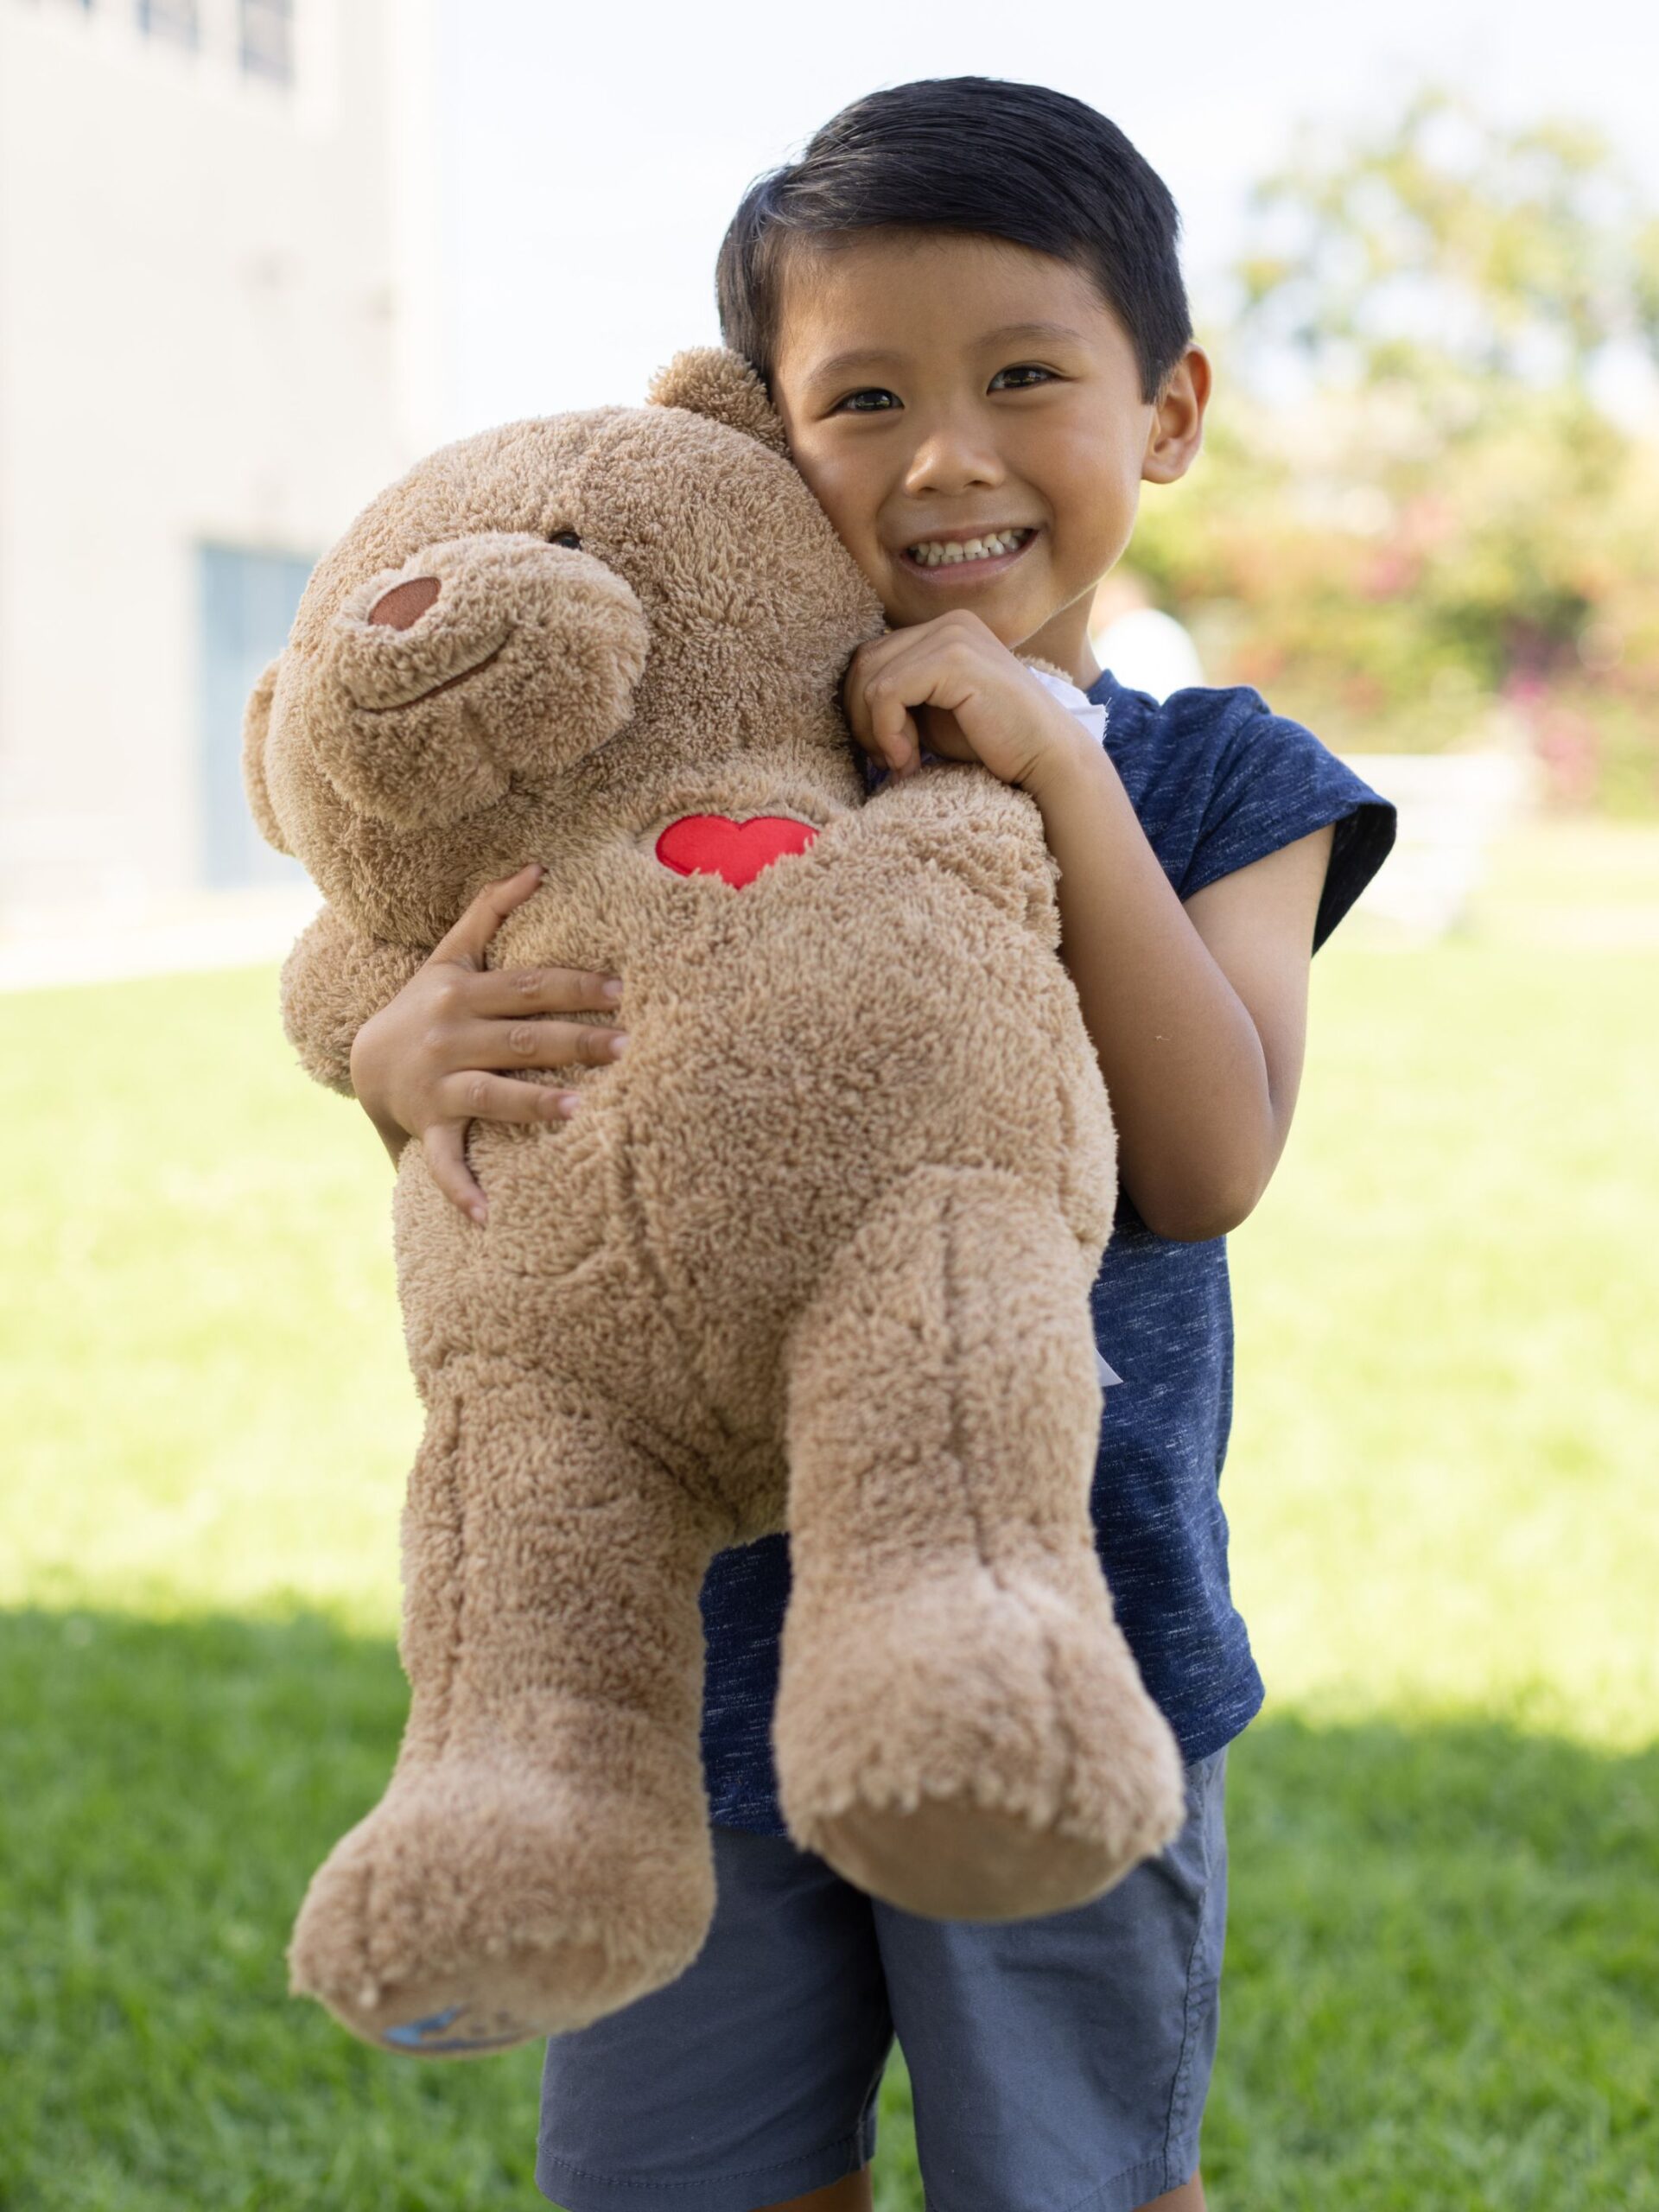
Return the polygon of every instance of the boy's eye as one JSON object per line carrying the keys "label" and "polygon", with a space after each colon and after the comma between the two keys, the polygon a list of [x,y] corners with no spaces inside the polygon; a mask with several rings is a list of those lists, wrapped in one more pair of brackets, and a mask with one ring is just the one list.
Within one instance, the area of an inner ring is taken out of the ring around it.
{"label": "boy's eye", "polygon": [[896,396],[885,388],[864,388],[848,395],[837,403],[835,411],[872,412],[885,411],[899,404]]}
{"label": "boy's eye", "polygon": [[[1052,380],[1053,372],[1035,365],[1015,365],[999,372],[991,381],[990,390],[1033,388],[1037,383]],[[1016,379],[1011,383],[1004,383],[1004,379]]]}

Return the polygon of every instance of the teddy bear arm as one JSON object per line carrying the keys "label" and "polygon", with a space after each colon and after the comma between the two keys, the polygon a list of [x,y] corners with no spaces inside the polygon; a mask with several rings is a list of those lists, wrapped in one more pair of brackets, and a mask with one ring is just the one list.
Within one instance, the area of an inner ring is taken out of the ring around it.
{"label": "teddy bear arm", "polygon": [[907,856],[925,860],[957,875],[1027,927],[1050,949],[1058,948],[1058,866],[1048,849],[1039,810],[1033,800],[977,767],[943,763],[885,787],[865,808],[858,819],[864,834],[894,842]]}
{"label": "teddy bear arm", "polygon": [[283,1027],[307,1072],[317,1082],[347,1096],[354,1095],[350,1070],[351,1051],[359,1029],[399,992],[428,957],[428,950],[367,936],[353,930],[331,906],[324,906],[298,939],[283,964],[279,984]]}

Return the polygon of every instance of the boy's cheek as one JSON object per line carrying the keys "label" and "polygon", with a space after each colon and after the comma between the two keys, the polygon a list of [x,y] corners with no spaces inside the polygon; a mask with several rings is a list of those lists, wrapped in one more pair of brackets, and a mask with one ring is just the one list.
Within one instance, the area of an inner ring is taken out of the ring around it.
{"label": "boy's cheek", "polygon": [[880,551],[875,505],[856,473],[815,454],[809,445],[791,448],[796,467],[848,550],[868,575],[871,556]]}

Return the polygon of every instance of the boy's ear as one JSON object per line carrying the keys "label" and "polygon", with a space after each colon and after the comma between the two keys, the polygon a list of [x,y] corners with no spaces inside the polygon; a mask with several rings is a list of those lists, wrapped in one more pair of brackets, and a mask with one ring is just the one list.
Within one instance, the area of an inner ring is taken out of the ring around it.
{"label": "boy's ear", "polygon": [[721,347],[698,347],[682,351],[652,378],[647,394],[651,404],[683,409],[721,423],[749,435],[787,458],[785,429],[753,365],[735,353]]}
{"label": "boy's ear", "polygon": [[273,659],[261,673],[248,699],[244,713],[242,763],[245,790],[252,817],[264,839],[279,853],[290,853],[270,804],[265,771],[265,755],[274,688],[281,658]]}
{"label": "boy's ear", "polygon": [[1190,343],[1183,357],[1168,375],[1156,401],[1141,473],[1143,480],[1161,484],[1175,482],[1186,474],[1202,447],[1204,418],[1211,391],[1211,377],[1210,359],[1201,346]]}

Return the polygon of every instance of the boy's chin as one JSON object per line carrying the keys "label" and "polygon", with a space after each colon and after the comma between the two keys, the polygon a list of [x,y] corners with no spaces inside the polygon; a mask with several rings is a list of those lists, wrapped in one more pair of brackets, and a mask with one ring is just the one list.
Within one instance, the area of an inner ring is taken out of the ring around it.
{"label": "boy's chin", "polygon": [[1013,650],[1052,620],[1060,608],[1046,606],[1021,582],[1018,588],[999,589],[994,582],[982,587],[910,589],[903,580],[885,596],[885,613],[893,628],[912,627],[958,610],[976,614],[1001,643]]}

